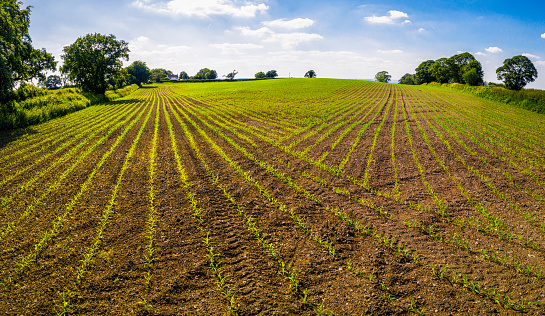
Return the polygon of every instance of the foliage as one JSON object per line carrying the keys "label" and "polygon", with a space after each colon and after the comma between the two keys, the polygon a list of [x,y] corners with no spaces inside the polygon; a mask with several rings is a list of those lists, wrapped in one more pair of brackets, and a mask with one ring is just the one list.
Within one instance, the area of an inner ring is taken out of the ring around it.
{"label": "foliage", "polygon": [[474,86],[479,86],[484,84],[483,77],[484,75],[481,64],[469,53],[465,52],[460,54],[455,55],[446,60],[446,64],[449,71],[449,82],[467,84]]}
{"label": "foliage", "polygon": [[36,78],[40,80],[45,80],[45,75],[42,73],[46,70],[56,70],[56,63],[53,56],[47,53],[45,49],[34,49],[31,44],[31,39],[29,34],[30,14],[30,6],[25,9],[21,9],[22,2],[12,0],[3,0],[0,9],[0,102],[8,101],[12,96],[12,90],[17,83],[24,82]]}
{"label": "foliage", "polygon": [[447,62],[449,60],[446,58],[441,58],[437,60],[436,59],[435,63],[430,66],[429,70],[435,81],[439,83],[447,83],[449,82],[450,74],[449,66]]}
{"label": "foliage", "polygon": [[316,74],[314,70],[310,70],[306,72],[304,77],[307,78],[316,78]]}
{"label": "foliage", "polygon": [[212,80],[217,78],[218,76],[216,71],[215,70],[211,70],[207,68],[203,68],[193,77],[196,79],[205,79]]}
{"label": "foliage", "polygon": [[389,75],[387,71],[379,71],[375,76],[375,81],[380,82],[389,83],[391,79],[391,75]]}
{"label": "foliage", "polygon": [[43,86],[50,90],[52,90],[57,89],[61,87],[62,83],[60,76],[56,75],[49,75],[46,80],[42,82]]}
{"label": "foliage", "polygon": [[266,77],[266,74],[263,72],[261,71],[255,74],[255,79],[262,79]]}
{"label": "foliage", "polygon": [[33,98],[29,98],[23,101],[9,101],[6,107],[0,109],[0,130],[18,128],[41,123],[56,117],[62,116],[67,114],[88,107],[91,102],[86,98],[72,89],[62,89],[48,92]]}
{"label": "foliage", "polygon": [[113,34],[108,36],[97,33],[78,38],[74,44],[64,47],[62,57],[64,64],[61,68],[62,73],[67,75],[68,79],[86,91],[102,94],[104,94],[108,86],[108,79],[115,78],[122,69],[122,60],[128,60],[129,56],[129,52],[128,43],[122,40],[119,42]]}
{"label": "foliage", "polygon": [[407,73],[400,78],[398,83],[400,84],[413,85],[417,84],[416,75]]}
{"label": "foliage", "polygon": [[145,62],[139,61],[134,61],[131,65],[126,68],[127,71],[130,76],[129,80],[131,84],[137,84],[140,88],[142,85],[142,83],[145,83],[149,81],[151,76],[151,72],[149,68],[147,66]]}
{"label": "foliage", "polygon": [[182,71],[179,75],[179,79],[181,80],[185,80],[190,79],[189,75],[184,71]]}
{"label": "foliage", "polygon": [[[443,84],[441,86],[464,91],[476,96],[494,101],[500,102],[513,105],[535,112],[545,114],[545,91],[541,90],[532,89],[510,90],[498,84],[490,83],[488,87],[478,87],[456,84]],[[433,83],[429,85],[433,85],[439,85]]]}
{"label": "foliage", "polygon": [[160,81],[165,80],[169,77],[167,76],[172,74],[172,72],[170,71],[162,68],[158,68],[156,69],[152,69],[151,71],[151,75],[150,79],[155,82],[162,82]]}
{"label": "foliage", "polygon": [[266,73],[266,77],[269,78],[273,78],[278,77],[277,71],[275,70],[270,70]]}
{"label": "foliage", "polygon": [[131,77],[126,68],[122,69],[117,73],[113,76],[108,79],[109,89],[111,89],[115,90],[123,87],[129,84],[130,80],[130,76]]}
{"label": "foliage", "polygon": [[415,78],[416,81],[415,84],[420,84],[429,83],[435,81],[435,78],[431,73],[430,67],[436,62],[433,60],[428,60],[423,62],[414,70],[416,71]]}
{"label": "foliage", "polygon": [[[113,90],[106,91],[105,96],[105,100],[101,101],[102,102],[113,101],[126,96],[137,90],[138,90],[139,86],[135,84],[132,84],[121,89]],[[92,102],[90,103],[94,104],[97,102]]]}
{"label": "foliage", "polygon": [[233,80],[238,73],[236,70],[232,70],[234,71],[228,74],[223,76],[227,78],[227,80]]}
{"label": "foliage", "polygon": [[505,59],[503,65],[496,70],[497,76],[498,79],[503,81],[506,87],[511,90],[520,90],[529,83],[535,81],[538,75],[537,71],[530,59],[525,56],[519,55],[513,57],[509,59]]}

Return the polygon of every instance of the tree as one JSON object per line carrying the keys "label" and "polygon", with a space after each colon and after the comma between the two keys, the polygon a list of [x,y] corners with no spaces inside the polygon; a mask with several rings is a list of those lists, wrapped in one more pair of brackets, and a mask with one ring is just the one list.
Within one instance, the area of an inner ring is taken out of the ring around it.
{"label": "tree", "polygon": [[237,74],[239,73],[235,70],[232,70],[234,71],[224,76],[225,77],[229,80],[233,80],[236,75]]}
{"label": "tree", "polygon": [[537,71],[530,59],[522,55],[518,55],[513,57],[509,59],[505,59],[502,66],[496,70],[497,76],[498,79],[503,81],[507,89],[514,90],[520,90],[529,83],[535,81],[538,75]]}
{"label": "tree", "polygon": [[437,60],[436,60],[434,64],[430,66],[429,71],[436,81],[442,84],[444,83],[448,83],[450,78],[450,71],[447,62],[447,58],[441,58]]}
{"label": "tree", "polygon": [[108,86],[108,79],[116,77],[122,69],[122,60],[129,60],[129,52],[128,44],[124,41],[118,41],[114,35],[104,35],[96,33],[78,38],[74,44],[64,47],[62,57],[64,64],[61,68],[62,73],[67,74],[68,78],[85,91],[90,91],[100,94],[104,94]]}
{"label": "tree", "polygon": [[36,78],[43,82],[46,78],[43,72],[47,70],[56,71],[56,63],[53,56],[48,53],[45,49],[34,49],[31,44],[31,39],[29,34],[30,14],[30,6],[25,9],[21,9],[22,2],[14,0],[2,0],[0,7],[0,102],[7,101],[13,96],[13,89],[17,83],[21,83]]}
{"label": "tree", "polygon": [[152,69],[150,78],[152,81],[159,82],[168,78],[168,75],[172,74],[172,72],[163,68],[159,68],[155,69]]}
{"label": "tree", "polygon": [[62,84],[60,76],[56,75],[49,75],[46,80],[42,82],[45,87],[50,90],[59,89]]}
{"label": "tree", "polygon": [[472,54],[466,52],[464,53],[458,54],[451,57],[445,63],[448,69],[449,77],[448,82],[460,83],[472,85],[484,85],[483,77],[484,75],[481,64],[476,60]]}
{"label": "tree", "polygon": [[255,77],[257,79],[262,79],[266,77],[266,74],[263,72],[261,71],[257,73],[256,72]]}
{"label": "tree", "polygon": [[310,70],[308,71],[307,71],[304,77],[307,78],[316,78],[316,74],[314,70]]}
{"label": "tree", "polygon": [[182,71],[179,75],[179,79],[181,80],[185,80],[190,79],[189,75],[184,71]]}
{"label": "tree", "polygon": [[387,71],[380,71],[375,75],[375,79],[377,82],[381,82],[388,83],[391,79],[391,75],[389,75]]}
{"label": "tree", "polygon": [[196,74],[194,78],[197,79],[205,79],[212,80],[217,78],[217,73],[215,70],[211,70],[207,68],[203,68]]}
{"label": "tree", "polygon": [[149,68],[147,66],[145,62],[139,61],[134,61],[131,65],[126,68],[128,73],[130,76],[130,83],[132,84],[136,84],[140,87],[142,87],[142,83],[144,83],[148,82],[151,76],[151,72]]}
{"label": "tree", "polygon": [[434,60],[428,60],[423,62],[414,70],[416,71],[415,78],[415,84],[420,84],[429,83],[435,81],[435,79],[431,73],[430,70],[431,66],[436,63],[435,62]]}
{"label": "tree", "polygon": [[130,80],[131,77],[126,68],[123,68],[113,76],[111,76],[108,80],[108,84],[115,90],[123,87],[129,84]]}
{"label": "tree", "polygon": [[277,71],[275,70],[271,70],[267,72],[266,75],[267,78],[274,78],[278,76]]}
{"label": "tree", "polygon": [[416,80],[415,75],[407,73],[406,74],[402,76],[399,80],[398,84],[414,85],[416,84]]}

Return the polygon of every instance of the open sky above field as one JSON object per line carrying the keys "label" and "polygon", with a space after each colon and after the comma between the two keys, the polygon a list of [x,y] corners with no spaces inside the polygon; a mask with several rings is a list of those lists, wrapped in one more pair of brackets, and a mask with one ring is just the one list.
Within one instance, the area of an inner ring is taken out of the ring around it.
{"label": "open sky above field", "polygon": [[424,60],[449,57],[460,52],[470,52],[482,63],[485,73],[485,80],[497,82],[495,71],[507,57],[523,54],[533,60],[540,77],[527,87],[545,89],[545,2],[536,0],[517,3],[504,0],[469,0],[459,1],[433,0],[391,0],[387,1],[347,0],[328,1],[322,0],[124,0],[113,1],[51,0],[46,1],[26,0],[22,4],[33,6],[31,18],[31,36],[36,47],[44,47],[60,60],[63,47],[72,43],[79,37],[91,33],[113,34],[130,43],[131,61],[142,60],[151,68],[165,68],[177,73],[185,70],[190,76],[205,67],[217,70],[220,77],[235,69],[239,71],[238,78],[253,77],[256,72],[276,69],[280,77],[302,77],[308,69],[314,69],[319,77],[364,79],[373,78],[378,71],[387,70],[395,81],[406,73],[414,73],[414,69]]}

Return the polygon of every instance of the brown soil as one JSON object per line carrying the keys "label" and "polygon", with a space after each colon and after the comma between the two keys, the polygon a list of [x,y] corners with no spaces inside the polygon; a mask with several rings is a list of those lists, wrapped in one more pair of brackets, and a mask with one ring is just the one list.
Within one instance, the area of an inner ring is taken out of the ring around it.
{"label": "brown soil", "polygon": [[[0,173],[1,178],[34,162],[26,153],[17,154],[19,141],[30,146],[65,130],[72,134],[85,119],[93,129],[100,129],[100,121],[115,115],[135,116],[116,130],[64,179],[62,185],[38,203],[34,201],[95,142],[110,131],[112,126],[98,133],[74,155],[14,196],[14,200],[0,208],[0,315],[48,315],[65,312],[80,315],[226,315],[231,307],[238,315],[406,315],[423,313],[434,315],[517,315],[529,300],[527,315],[542,315],[545,300],[544,279],[538,272],[545,266],[545,235],[538,225],[545,222],[540,212],[545,206],[536,196],[545,196],[545,189],[531,175],[482,149],[473,139],[458,131],[458,137],[474,151],[470,154],[440,124],[467,119],[454,107],[439,111],[434,107],[442,101],[420,90],[391,85],[388,91],[373,86],[343,90],[339,100],[358,99],[370,92],[379,97],[371,101],[392,104],[387,115],[385,106],[370,125],[341,174],[335,174],[322,166],[336,166],[343,160],[362,126],[372,119],[374,111],[345,137],[320,166],[314,163],[350,123],[363,117],[367,110],[318,143],[321,131],[290,149],[284,147],[319,127],[315,126],[277,146],[261,136],[289,134],[256,114],[250,119],[224,106],[210,117],[205,114],[215,104],[171,94],[168,87],[141,89],[130,97],[134,101],[106,106],[97,111],[88,109],[58,120],[58,129],[51,122],[34,128],[32,135],[17,131],[0,139],[0,152],[18,163]],[[296,269],[297,290],[281,272],[282,266],[251,233],[247,222],[211,178],[183,129],[187,128],[205,162],[218,177],[218,183],[255,222],[264,242],[271,245],[285,264]],[[150,156],[156,115],[159,119],[154,185],[156,219],[153,264],[146,265],[150,203]],[[0,197],[8,196],[77,145],[77,141],[0,188]],[[114,192],[114,207],[95,254],[80,283],[76,283],[76,273],[90,247],[100,225],[100,220]],[[208,231],[210,238],[232,296],[220,292],[201,232]],[[35,251],[36,245],[73,201],[77,201],[41,252],[22,272],[19,268],[22,258]],[[484,228],[491,222],[468,197],[498,218],[514,237],[506,238]],[[543,181],[545,173],[487,142],[490,150],[513,161]],[[172,121],[177,151],[187,175],[187,188],[178,171],[166,116]],[[141,128],[143,132],[117,190],[113,191],[127,156]],[[449,219],[441,217],[423,178],[446,205]],[[195,196],[196,206],[203,209],[201,223],[193,213],[187,190]],[[466,166],[475,169],[507,197],[503,199]],[[388,239],[385,243],[357,228],[366,225]],[[537,213],[536,225],[517,212],[515,207]],[[368,188],[361,185],[371,152]],[[336,208],[358,223],[358,227],[334,214]],[[374,133],[385,115],[375,148],[371,151]],[[399,197],[394,197],[394,166],[398,173]],[[291,211],[304,221],[310,235],[294,221]],[[315,144],[304,160],[295,153]],[[63,141],[37,152],[36,156],[55,150]],[[28,218],[17,220],[30,204],[34,206]],[[422,174],[411,151],[406,122]],[[326,121],[333,121],[345,112],[334,111]],[[395,112],[394,165],[391,144]],[[138,115],[142,114],[123,138],[122,133]],[[470,219],[482,223],[478,230],[474,224],[460,223]],[[94,176],[89,178],[103,157],[107,157]],[[271,173],[271,169],[283,174],[285,181]],[[469,101],[462,98],[451,102],[462,104]],[[407,256],[401,255],[404,247],[412,252]],[[235,128],[252,125],[256,130]],[[257,182],[246,181],[244,172]],[[7,223],[14,223],[11,230],[5,230]],[[324,244],[336,249],[333,255]],[[224,157],[236,164],[238,172]],[[87,179],[91,180],[78,196]],[[440,140],[433,128],[444,136]],[[490,258],[495,250],[499,258]],[[380,215],[378,208],[390,215]],[[150,283],[144,278],[151,273]]]}

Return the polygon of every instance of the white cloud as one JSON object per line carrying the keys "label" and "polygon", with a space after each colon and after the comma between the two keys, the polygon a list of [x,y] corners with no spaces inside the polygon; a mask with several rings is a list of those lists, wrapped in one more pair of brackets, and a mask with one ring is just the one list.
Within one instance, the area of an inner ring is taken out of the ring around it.
{"label": "white cloud", "polygon": [[268,38],[262,41],[265,42],[278,42],[285,48],[291,48],[303,42],[316,41],[324,39],[320,34],[298,33],[275,33]]}
{"label": "white cloud", "polygon": [[261,23],[265,25],[265,26],[273,28],[294,29],[300,29],[312,26],[312,25],[316,22],[311,19],[305,18],[298,18],[291,20],[279,19],[272,21],[265,21]]}
{"label": "white cloud", "polygon": [[545,67],[545,61],[538,61],[534,63],[535,65],[540,66],[541,66]]}
{"label": "white cloud", "polygon": [[211,44],[208,46],[219,49],[224,54],[241,54],[247,51],[251,50],[262,49],[263,47],[264,46],[260,45],[249,43],[224,43],[220,44]]}
{"label": "white cloud", "polygon": [[267,27],[263,27],[259,29],[253,30],[248,27],[235,27],[234,29],[239,31],[244,35],[248,36],[261,37],[269,36],[275,33],[273,31]]}
{"label": "white cloud", "polygon": [[544,38],[545,40],[545,33],[543,33],[542,35],[541,33],[541,38]]}
{"label": "white cloud", "polygon": [[290,33],[278,33],[266,27],[254,30],[247,27],[236,27],[233,29],[240,31],[243,35],[262,38],[262,41],[271,43],[274,42],[279,42],[283,48],[291,48],[303,42],[322,40],[324,37],[318,34],[302,33],[298,32]]}
{"label": "white cloud", "polygon": [[411,24],[412,22],[410,20],[406,20],[401,24]]}
{"label": "white cloud", "polygon": [[[388,11],[388,15],[386,16],[378,16],[374,15],[370,17],[365,17],[365,20],[370,23],[375,24],[393,24],[398,20],[402,18],[409,18],[408,14],[400,11],[394,10],[390,10],[392,11]],[[406,19],[403,23],[403,24],[408,23],[406,22],[410,23],[410,21]]]}
{"label": "white cloud", "polygon": [[525,54],[521,54],[524,56],[532,59],[540,59],[540,56],[535,55],[527,53],[523,53]]}
{"label": "white cloud", "polygon": [[404,52],[401,50],[377,50],[378,53],[389,54],[399,54]]}
{"label": "white cloud", "polygon": [[235,0],[173,0],[165,1],[143,0],[132,2],[132,5],[138,8],[161,14],[178,16],[179,15],[203,17],[207,17],[211,15],[225,15],[237,17],[252,17],[256,16],[258,12],[266,12],[269,8],[266,4],[253,1],[248,1],[241,5]]}
{"label": "white cloud", "polygon": [[475,52],[475,55],[480,56],[486,56],[486,54],[481,52],[477,52],[476,54]]}
{"label": "white cloud", "polygon": [[423,28],[419,28],[417,31],[417,32],[422,33],[424,33],[426,30]]}
{"label": "white cloud", "polygon": [[192,47],[181,45],[172,45],[174,46],[159,44],[144,36],[140,36],[128,42],[129,43],[130,55],[130,61],[140,60],[147,61],[160,60],[168,64],[177,59],[177,56],[191,51]]}
{"label": "white cloud", "polygon": [[500,53],[504,51],[500,48],[496,47],[488,47],[490,48],[486,48],[485,50],[490,53],[494,54],[496,53]]}

